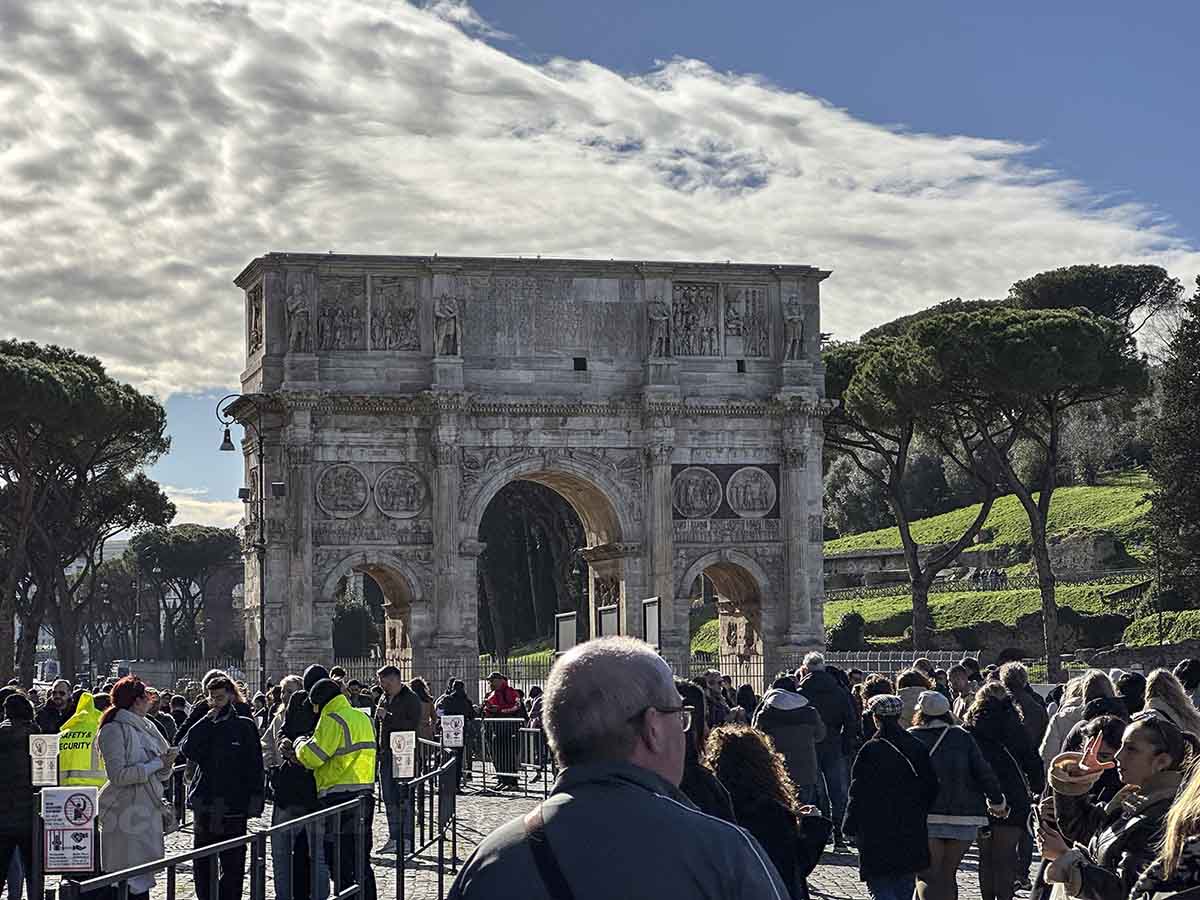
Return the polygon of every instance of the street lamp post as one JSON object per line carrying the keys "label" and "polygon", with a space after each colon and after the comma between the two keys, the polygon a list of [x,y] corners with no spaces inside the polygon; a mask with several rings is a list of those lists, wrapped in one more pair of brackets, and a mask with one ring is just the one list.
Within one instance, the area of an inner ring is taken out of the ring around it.
{"label": "street lamp post", "polygon": [[[236,451],[230,435],[230,426],[236,421],[240,421],[244,428],[252,429],[256,440],[256,453],[258,465],[257,534],[254,546],[258,567],[258,641],[260,690],[265,694],[268,688],[265,593],[266,533],[265,499],[267,482],[262,419],[264,408],[270,401],[268,397],[260,394],[230,394],[220,400],[216,408],[217,419],[224,427],[223,439],[219,449],[226,452]],[[240,420],[229,414],[225,405],[230,400],[238,402],[245,401],[251,404],[255,411],[255,421]],[[285,496],[286,488],[283,482],[271,483],[272,495],[278,498]],[[247,505],[254,500],[249,490],[244,488],[238,491],[241,498]]]}

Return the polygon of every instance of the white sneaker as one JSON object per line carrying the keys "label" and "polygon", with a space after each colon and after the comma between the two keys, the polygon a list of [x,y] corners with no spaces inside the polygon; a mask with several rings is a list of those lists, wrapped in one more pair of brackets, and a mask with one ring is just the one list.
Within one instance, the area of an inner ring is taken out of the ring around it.
{"label": "white sneaker", "polygon": [[395,839],[389,839],[386,843],[374,851],[377,854],[395,853],[397,848],[397,843]]}

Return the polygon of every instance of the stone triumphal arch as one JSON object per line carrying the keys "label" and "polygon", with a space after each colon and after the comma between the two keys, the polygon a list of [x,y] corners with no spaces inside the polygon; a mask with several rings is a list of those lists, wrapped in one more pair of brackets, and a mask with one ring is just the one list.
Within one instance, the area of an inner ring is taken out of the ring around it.
{"label": "stone triumphal arch", "polygon": [[[513,480],[534,480],[561,494],[584,524],[590,600],[585,632],[597,633],[599,607],[616,605],[620,632],[642,637],[644,598],[659,597],[659,648],[673,662],[687,655],[689,590],[703,573],[720,599],[722,652],[766,657],[767,670],[822,641],[822,412],[826,409],[819,353],[819,284],[830,273],[810,266],[524,259],[271,254],[253,260],[235,281],[244,292],[247,353],[242,399],[229,408],[242,421],[261,422],[267,481],[286,483],[286,498],[267,500],[265,565],[269,667],[273,675],[330,656],[334,597],[339,581],[353,572],[371,575],[386,597],[390,649],[410,652],[416,672],[437,657],[469,657],[477,652],[477,574],[480,520],[493,496]],[[247,653],[258,652],[258,561],[252,552],[246,560]],[[257,437],[249,428],[244,446],[247,484],[259,490]]]}

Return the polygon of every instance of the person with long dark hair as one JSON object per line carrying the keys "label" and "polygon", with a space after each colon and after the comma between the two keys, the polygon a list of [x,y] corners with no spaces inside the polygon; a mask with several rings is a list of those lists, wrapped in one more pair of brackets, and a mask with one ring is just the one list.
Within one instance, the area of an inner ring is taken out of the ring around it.
{"label": "person with long dark hair", "polygon": [[976,741],[1000,783],[1007,804],[1005,811],[989,810],[989,827],[980,833],[979,881],[983,900],[1011,900],[1020,877],[1018,845],[1026,828],[1031,806],[1031,793],[1040,793],[1044,784],[1042,763],[1023,724],[1019,707],[1000,681],[989,681],[977,694],[965,717],[965,728]]}
{"label": "person with long dark hair", "polygon": [[852,768],[844,833],[857,838],[860,877],[874,900],[911,900],[915,888],[916,874],[930,867],[927,816],[938,794],[939,785],[925,746],[900,726],[904,703],[898,695],[882,694],[868,700],[868,711],[873,718],[874,734],[862,746]]}
{"label": "person with long dark hair", "polygon": [[703,690],[694,683],[677,679],[676,684],[689,719],[685,735],[686,744],[683,776],[679,788],[696,806],[700,811],[735,824],[736,819],[729,794],[704,758],[705,747],[709,731],[705,715],[706,696]]}
{"label": "person with long dark hair", "polygon": [[829,820],[817,817],[815,833],[804,833],[799,814],[816,812],[812,805],[800,807],[782,758],[768,737],[754,728],[742,725],[725,725],[715,729],[707,736],[706,759],[719,780],[729,791],[738,823],[757,839],[766,851],[788,889],[792,900],[808,900],[806,879],[819,858],[831,828]]}
{"label": "person with long dark hair", "polygon": [[[145,718],[152,704],[144,683],[134,675],[118,680],[112,691],[112,703],[101,716],[97,740],[109,781],[100,789],[98,802],[102,863],[104,872],[116,872],[164,857],[164,830],[169,824],[163,804],[163,785],[170,779],[177,751],[169,746],[156,727]],[[155,882],[154,875],[141,875],[129,880],[130,900],[147,900]]]}

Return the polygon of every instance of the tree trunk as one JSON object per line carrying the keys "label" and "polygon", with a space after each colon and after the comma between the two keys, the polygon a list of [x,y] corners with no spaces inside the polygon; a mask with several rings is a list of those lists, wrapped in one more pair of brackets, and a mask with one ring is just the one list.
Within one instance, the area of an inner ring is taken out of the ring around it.
{"label": "tree trunk", "polygon": [[81,664],[79,648],[79,627],[76,618],[69,615],[65,616],[56,610],[52,619],[52,628],[60,669],[61,677],[79,682],[81,673],[79,668]]}
{"label": "tree trunk", "polygon": [[913,651],[921,651],[928,648],[932,632],[932,623],[929,608],[929,597],[930,579],[923,577],[911,580],[913,615],[912,625],[913,645]]}
{"label": "tree trunk", "polygon": [[524,542],[526,571],[535,632],[538,637],[542,637],[547,633],[543,626],[543,619],[539,605],[539,601],[533,554],[533,547],[530,541],[530,534],[531,530],[528,516],[523,516],[524,532]]}
{"label": "tree trunk", "polygon": [[492,628],[494,641],[493,654],[499,658],[506,658],[510,648],[499,599],[490,573],[485,563],[481,568],[481,588],[483,592]]}
{"label": "tree trunk", "polygon": [[22,631],[17,644],[17,658],[18,678],[23,686],[27,687],[31,686],[36,674],[36,650],[42,619],[41,615],[36,615],[36,622],[33,617],[22,621]]}
{"label": "tree trunk", "polygon": [[[18,483],[20,488],[21,504],[16,535],[13,541],[11,554],[5,579],[0,589],[0,681],[5,682],[12,678],[13,670],[15,634],[14,619],[16,610],[15,597],[18,582],[24,574],[27,558],[29,540],[31,536],[34,511],[35,491],[28,471],[23,471]],[[22,437],[20,440],[23,452],[27,438]]]}
{"label": "tree trunk", "polygon": [[1044,523],[1031,521],[1031,549],[1037,572],[1042,605],[1045,650],[1047,662],[1047,675],[1049,681],[1056,682],[1061,675],[1058,639],[1058,612],[1056,602],[1056,579],[1052,568],[1047,545]]}

